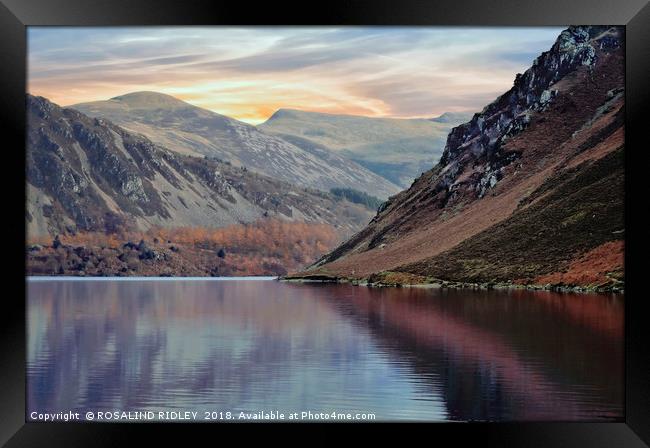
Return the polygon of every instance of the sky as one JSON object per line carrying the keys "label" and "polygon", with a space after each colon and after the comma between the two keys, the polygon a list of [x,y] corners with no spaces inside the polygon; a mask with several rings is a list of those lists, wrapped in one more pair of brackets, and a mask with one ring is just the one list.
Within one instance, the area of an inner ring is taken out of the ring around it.
{"label": "sky", "polygon": [[212,27],[28,27],[28,92],[43,96],[62,106],[107,99],[135,91],[155,91],[171,95],[195,105],[254,124],[264,121],[281,107],[328,113],[399,118],[434,117],[446,112],[476,112],[511,87],[516,73],[524,72],[540,53],[549,49],[563,28],[375,27]]}

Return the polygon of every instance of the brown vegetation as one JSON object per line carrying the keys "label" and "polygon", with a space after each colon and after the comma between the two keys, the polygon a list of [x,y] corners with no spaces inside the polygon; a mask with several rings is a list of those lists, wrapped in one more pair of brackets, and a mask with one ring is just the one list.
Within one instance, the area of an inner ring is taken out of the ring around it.
{"label": "brown vegetation", "polygon": [[[564,270],[576,257],[589,251],[595,247],[619,238],[624,227],[623,214],[623,150],[619,149],[596,161],[583,162],[576,171],[559,170],[557,178],[551,178],[552,187],[549,192],[537,193],[546,189],[544,184],[530,196],[542,196],[531,205],[520,210],[507,219],[464,241],[452,249],[434,257],[401,267],[396,270],[448,280],[458,280],[482,283],[497,283],[515,279],[523,279],[522,283],[542,284],[555,283],[550,281],[538,282],[541,276]],[[582,282],[577,275],[568,285],[581,286],[593,285],[592,281]]]}
{"label": "brown vegetation", "polygon": [[607,284],[613,282],[619,282],[623,281],[624,241],[612,241],[601,245],[572,261],[565,272],[556,272],[546,275],[540,276],[535,279],[535,283],[541,284],[584,285],[598,285]]}
{"label": "brown vegetation", "polygon": [[121,276],[125,275],[212,276],[285,275],[289,269],[299,269],[312,262],[339,243],[339,235],[331,225],[273,220],[263,220],[250,224],[235,225],[216,229],[198,227],[154,228],[144,232],[128,232],[108,235],[98,232],[83,232],[59,237],[60,245],[45,237],[30,239],[27,251],[27,275],[66,275]]}

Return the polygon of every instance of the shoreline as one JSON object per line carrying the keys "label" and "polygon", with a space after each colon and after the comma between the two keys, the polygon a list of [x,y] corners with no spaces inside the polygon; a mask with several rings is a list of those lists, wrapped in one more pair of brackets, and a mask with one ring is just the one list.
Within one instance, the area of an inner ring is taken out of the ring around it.
{"label": "shoreline", "polygon": [[220,276],[222,277],[214,276],[81,276],[59,275],[25,275],[25,281],[118,281],[271,281],[278,280],[278,276]]}
{"label": "shoreline", "polygon": [[408,282],[373,280],[373,276],[361,279],[320,274],[315,275],[295,276],[141,276],[92,276],[48,275],[25,275],[25,281],[110,281],[114,280],[127,281],[178,281],[201,280],[226,281],[244,281],[248,280],[263,281],[278,281],[286,283],[299,283],[306,284],[313,283],[324,284],[328,283],[345,284],[375,288],[408,288],[443,289],[496,290],[515,290],[546,291],[568,293],[625,294],[624,287],[616,285],[593,285],[529,284],[521,284],[509,282],[473,282],[451,281],[427,278],[417,282]]}
{"label": "shoreline", "polygon": [[413,282],[401,282],[397,281],[389,282],[379,280],[373,281],[375,274],[363,279],[315,274],[317,275],[293,276],[281,276],[276,280],[288,283],[326,283],[349,284],[356,286],[362,286],[380,288],[387,287],[408,288],[443,289],[499,290],[521,290],[575,293],[625,294],[625,286],[613,285],[573,285],[551,284],[542,285],[529,283],[525,284],[520,284],[509,282],[469,282],[444,280],[421,277],[425,281]]}

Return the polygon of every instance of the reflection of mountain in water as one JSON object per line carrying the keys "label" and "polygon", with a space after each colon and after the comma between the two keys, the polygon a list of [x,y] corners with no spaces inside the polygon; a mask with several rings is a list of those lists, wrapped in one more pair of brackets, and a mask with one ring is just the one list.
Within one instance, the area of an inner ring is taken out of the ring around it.
{"label": "reflection of mountain in water", "polygon": [[430,390],[442,391],[450,418],[465,420],[588,420],[622,418],[623,397],[623,298],[598,295],[565,295],[539,291],[485,292],[385,288],[379,289],[359,288],[335,305],[365,324],[379,338],[381,347],[399,359],[409,358],[420,378],[428,381]]}
{"label": "reflection of mountain in water", "polygon": [[28,408],[43,410],[113,408],[117,410],[209,409],[252,410],[375,411],[380,419],[594,419],[620,416],[622,399],[622,301],[601,296],[565,296],[549,293],[502,293],[448,292],[407,289],[371,289],[338,285],[312,286],[254,281],[43,281],[29,282]]}

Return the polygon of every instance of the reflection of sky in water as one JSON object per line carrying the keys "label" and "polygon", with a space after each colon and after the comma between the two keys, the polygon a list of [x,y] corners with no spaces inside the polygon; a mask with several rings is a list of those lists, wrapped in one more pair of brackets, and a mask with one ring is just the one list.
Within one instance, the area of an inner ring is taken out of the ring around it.
{"label": "reflection of sky in water", "polygon": [[35,410],[180,410],[318,412],[375,412],[379,419],[612,419],[622,414],[622,298],[595,296],[565,296],[548,293],[459,293],[405,289],[372,289],[339,285],[319,286],[286,284],[273,281],[125,281],[34,280],[28,282],[28,408]]}

